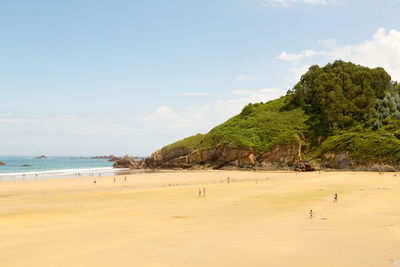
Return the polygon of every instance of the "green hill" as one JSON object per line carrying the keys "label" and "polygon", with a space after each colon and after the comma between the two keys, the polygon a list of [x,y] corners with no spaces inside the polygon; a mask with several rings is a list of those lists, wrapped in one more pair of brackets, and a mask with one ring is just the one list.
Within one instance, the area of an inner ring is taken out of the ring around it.
{"label": "green hill", "polygon": [[[339,164],[349,166],[364,166],[376,163],[399,165],[400,159],[400,85],[393,81],[383,68],[369,68],[342,61],[336,61],[323,67],[313,66],[303,75],[298,83],[281,98],[264,103],[249,104],[243,108],[242,112],[204,135],[198,134],[169,145],[156,152],[161,158],[156,165],[170,162],[166,166],[190,167],[196,164],[207,164],[220,167],[229,164],[235,160],[244,160],[244,166],[266,164],[278,159],[271,154],[278,153],[286,155],[284,149],[293,149],[290,153],[295,154],[293,146],[299,146],[300,154],[294,161],[305,160],[318,162],[327,168]],[[222,157],[231,151],[242,154],[236,156],[227,156],[224,161],[216,157]],[[251,154],[255,161],[246,158]],[[296,163],[283,160],[289,165]],[[175,155],[174,151],[181,151]],[[162,156],[169,153],[168,157]],[[216,166],[213,162],[219,162]]]}

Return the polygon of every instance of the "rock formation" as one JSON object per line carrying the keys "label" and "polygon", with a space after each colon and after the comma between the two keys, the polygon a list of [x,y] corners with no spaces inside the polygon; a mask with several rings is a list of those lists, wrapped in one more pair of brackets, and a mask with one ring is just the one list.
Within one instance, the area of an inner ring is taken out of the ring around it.
{"label": "rock formation", "polygon": [[39,156],[35,157],[37,159],[46,159],[48,158],[44,155]]}
{"label": "rock formation", "polygon": [[112,154],[110,155],[99,156],[91,157],[91,159],[107,159],[107,160],[112,162],[118,160],[119,158]]}
{"label": "rock formation", "polygon": [[260,155],[252,150],[246,149],[231,148],[227,145],[223,145],[210,149],[201,151],[187,148],[179,148],[171,150],[159,150],[155,152],[149,157],[145,159],[146,167],[151,168],[212,168],[216,169],[225,168],[244,168],[267,169],[278,168],[292,166],[300,160],[299,149],[299,144],[294,144],[290,145],[278,145],[268,152]]}
{"label": "rock formation", "polygon": [[316,171],[320,170],[320,168],[317,163],[305,161],[301,161],[296,164],[294,170],[297,171]]}
{"label": "rock formation", "polygon": [[145,163],[143,160],[137,161],[127,155],[123,158],[120,158],[115,161],[113,165],[113,168],[123,168],[138,169],[142,169],[146,168]]}

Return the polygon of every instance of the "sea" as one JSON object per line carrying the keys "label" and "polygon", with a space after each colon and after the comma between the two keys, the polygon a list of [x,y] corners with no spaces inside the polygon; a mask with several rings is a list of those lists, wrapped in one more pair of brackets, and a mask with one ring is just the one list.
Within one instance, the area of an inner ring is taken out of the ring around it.
{"label": "sea", "polygon": [[112,166],[113,162],[111,162],[106,159],[96,159],[89,157],[77,157],[59,156],[43,158],[37,158],[34,156],[0,156],[0,160],[7,165],[0,165],[0,180],[27,180],[53,178],[76,177],[87,177],[92,175],[97,176],[101,175],[105,176],[121,174],[127,172],[127,169],[113,169]]}

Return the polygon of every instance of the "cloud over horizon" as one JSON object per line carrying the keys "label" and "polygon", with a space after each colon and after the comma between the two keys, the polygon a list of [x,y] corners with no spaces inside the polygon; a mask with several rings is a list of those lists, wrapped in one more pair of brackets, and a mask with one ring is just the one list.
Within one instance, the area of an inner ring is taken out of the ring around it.
{"label": "cloud over horizon", "polygon": [[206,96],[209,94],[205,92],[185,92],[187,93],[183,93],[182,96]]}
{"label": "cloud over horizon", "polygon": [[322,5],[326,5],[328,4],[327,0],[262,0],[261,2],[264,7],[274,7],[289,8],[294,6],[297,4],[307,4]]}
{"label": "cloud over horizon", "polygon": [[[295,76],[299,78],[298,71],[300,70],[304,70],[306,66],[319,63],[320,64],[325,64],[339,59],[374,68],[377,67],[383,67],[391,76],[393,80],[400,81],[400,31],[393,29],[387,32],[385,28],[379,28],[376,33],[374,33],[371,39],[355,45],[343,45],[345,46],[336,45],[336,41],[325,42],[326,49],[318,50],[307,49],[297,53],[289,53],[284,51],[278,56],[278,60],[293,64],[290,69]],[[300,66],[297,65],[308,60],[307,64]],[[309,63],[311,59],[314,60],[312,64]]]}

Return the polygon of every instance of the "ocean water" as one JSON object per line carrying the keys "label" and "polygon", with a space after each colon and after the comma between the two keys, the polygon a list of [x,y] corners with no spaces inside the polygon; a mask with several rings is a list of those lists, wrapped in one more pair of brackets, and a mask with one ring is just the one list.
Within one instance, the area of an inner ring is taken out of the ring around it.
{"label": "ocean water", "polygon": [[[0,180],[38,179],[48,178],[67,177],[75,176],[79,174],[81,176],[89,176],[89,174],[97,175],[101,174],[106,175],[112,175],[116,170],[112,168],[113,162],[110,162],[106,159],[95,159],[76,157],[49,157],[46,159],[39,159],[32,156],[0,156],[0,161],[1,161],[8,165],[4,165],[0,166]],[[23,167],[23,165],[32,165],[30,166]]]}

